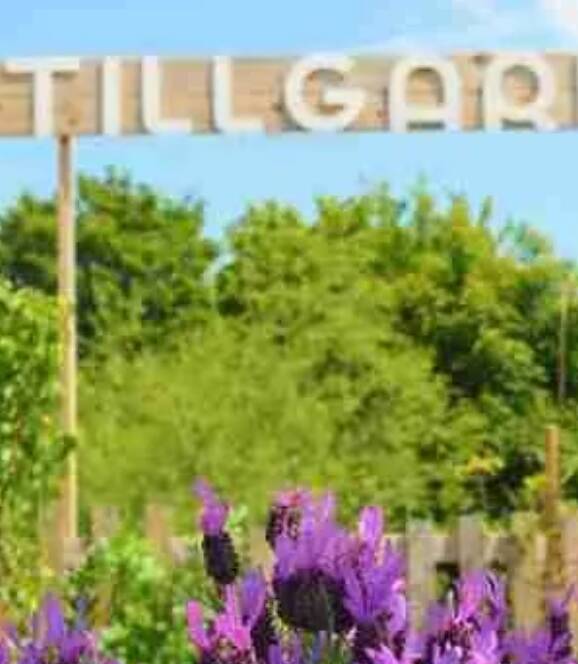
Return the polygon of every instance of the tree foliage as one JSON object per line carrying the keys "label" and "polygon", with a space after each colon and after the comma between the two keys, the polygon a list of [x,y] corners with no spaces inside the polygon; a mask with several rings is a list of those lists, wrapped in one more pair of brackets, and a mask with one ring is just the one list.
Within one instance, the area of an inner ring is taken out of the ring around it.
{"label": "tree foliage", "polygon": [[[176,202],[143,185],[137,185],[127,176],[112,170],[102,179],[82,175],[79,180],[77,211],[78,322],[83,354],[98,350],[112,340],[130,350],[159,342],[170,331],[204,318],[208,305],[208,292],[203,282],[206,269],[215,256],[214,243],[202,236],[203,211],[201,205],[187,201]],[[35,288],[51,295],[56,292],[56,204],[54,199],[43,200],[24,194],[0,219],[0,269],[15,285]]]}
{"label": "tree foliage", "polygon": [[[554,418],[575,429],[578,388],[578,311],[574,293],[575,265],[558,259],[548,241],[526,224],[495,225],[489,200],[476,212],[462,196],[440,205],[422,184],[399,200],[384,187],[347,199],[322,197],[311,220],[292,207],[273,202],[252,206],[231,226],[219,252],[204,234],[201,204],[174,201],[113,172],[104,178],[82,178],[78,213],[80,322],[84,349],[81,454],[85,501],[113,502],[137,512],[147,498],[160,497],[178,504],[188,500],[191,477],[199,473],[211,476],[236,499],[257,508],[264,493],[286,483],[331,484],[342,493],[347,511],[366,501],[383,502],[396,523],[410,516],[432,516],[443,521],[459,511],[483,510],[496,518],[528,504],[540,468],[543,425]],[[0,220],[0,268],[17,287],[23,284],[45,291],[54,290],[53,203],[24,196]],[[561,293],[569,293],[567,399],[562,409],[557,403]],[[569,436],[566,485],[570,496],[578,497],[578,436]]]}

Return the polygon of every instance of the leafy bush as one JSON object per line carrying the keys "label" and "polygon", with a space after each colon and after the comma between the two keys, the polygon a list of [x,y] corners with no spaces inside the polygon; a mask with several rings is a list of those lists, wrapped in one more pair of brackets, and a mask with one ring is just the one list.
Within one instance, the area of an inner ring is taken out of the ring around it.
{"label": "leafy bush", "polygon": [[3,580],[0,591],[0,597],[3,601],[29,609],[40,583],[37,539],[40,507],[48,502],[61,468],[61,463],[68,446],[60,435],[54,418],[56,403],[57,351],[54,303],[39,294],[25,290],[16,291],[0,279],[0,573]]}
{"label": "leafy bush", "polygon": [[[406,349],[399,343],[381,344],[387,333],[367,326],[365,319],[334,310],[336,319],[284,349],[262,333],[238,333],[217,322],[184,339],[178,351],[145,355],[129,362],[117,359],[84,375],[80,463],[85,503],[115,504],[137,513],[149,499],[178,506],[183,520],[188,518],[190,476],[218,477],[220,486],[249,508],[253,518],[265,518],[259,496],[270,494],[276,486],[300,483],[320,487],[331,481],[346,499],[344,507],[350,516],[369,497],[390,506],[390,517],[398,524],[408,516],[428,513],[433,495],[441,517],[465,503],[461,471],[480,437],[480,419],[465,406],[451,409],[445,384],[434,376],[426,354]],[[109,473],[111,455],[116,456],[115,473]],[[421,473],[407,471],[420,467]]]}
{"label": "leafy bush", "polygon": [[[201,597],[204,605],[217,607],[217,596],[214,587],[204,573],[201,543],[199,535],[181,539],[187,544],[183,559],[177,564],[158,556],[148,541],[131,529],[125,528],[111,539],[95,544],[81,566],[67,578],[64,590],[67,598],[67,605],[80,607],[87,620],[99,628],[103,650],[129,664],[153,661],[157,664],[184,664],[192,659],[186,626],[185,605],[190,595]],[[242,559],[246,561],[248,553],[246,511],[239,507],[229,515],[228,528]]]}
{"label": "leafy bush", "polygon": [[101,628],[103,648],[126,663],[153,661],[158,664],[184,663],[190,659],[190,650],[187,639],[184,606],[187,598],[192,592],[200,594],[207,603],[211,596],[196,555],[191,555],[185,565],[172,567],[158,559],[147,542],[136,535],[125,534],[95,548],[80,569],[70,577],[68,589],[69,603],[83,606],[90,621]]}

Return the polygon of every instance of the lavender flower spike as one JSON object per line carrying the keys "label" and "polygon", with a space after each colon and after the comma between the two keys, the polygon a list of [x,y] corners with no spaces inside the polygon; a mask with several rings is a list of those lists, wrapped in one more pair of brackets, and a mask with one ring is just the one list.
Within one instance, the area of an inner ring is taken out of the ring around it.
{"label": "lavender flower spike", "polygon": [[270,648],[278,644],[279,640],[274,624],[273,614],[272,599],[269,595],[266,579],[261,571],[251,571],[245,575],[241,585],[240,604],[243,622],[251,627],[251,638],[258,661],[267,662]]}
{"label": "lavender flower spike", "polygon": [[202,531],[205,535],[216,536],[223,532],[229,513],[229,505],[220,501],[212,488],[206,481],[199,479],[195,485],[195,493],[201,502],[203,508],[199,520],[199,525]]}
{"label": "lavender flower spike", "polygon": [[203,614],[201,606],[196,602],[192,601],[187,604],[187,616],[189,635],[193,644],[199,652],[201,664],[255,664],[256,660],[252,645],[251,634],[251,625],[244,622],[240,614],[235,587],[229,586],[226,592],[225,610],[215,618],[206,629],[203,622]]}
{"label": "lavender flower spike", "polygon": [[54,661],[60,664],[116,664],[111,660],[106,658],[103,654],[99,652],[95,637],[92,633],[84,629],[69,626],[66,621],[60,604],[56,598],[48,595],[32,622],[32,636],[18,645],[20,652],[19,664],[43,664]]}
{"label": "lavender flower spike", "polygon": [[209,484],[200,479],[196,484],[195,491],[202,504],[202,511],[198,522],[203,533],[203,549],[206,572],[219,585],[228,585],[234,582],[239,572],[239,561],[231,538],[225,527],[229,512],[229,505],[219,500],[216,494]]}

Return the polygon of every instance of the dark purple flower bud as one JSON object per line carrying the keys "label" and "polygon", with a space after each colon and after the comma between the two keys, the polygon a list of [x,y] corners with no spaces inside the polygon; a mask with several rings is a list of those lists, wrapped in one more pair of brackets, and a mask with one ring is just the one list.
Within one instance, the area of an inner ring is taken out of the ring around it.
{"label": "dark purple flower bud", "polygon": [[266,540],[273,549],[277,539],[282,533],[294,539],[298,536],[304,506],[312,499],[310,493],[302,489],[296,489],[288,491],[277,493],[276,499],[270,509],[266,530]]}
{"label": "dark purple flower bud", "polygon": [[225,527],[229,512],[229,506],[219,500],[212,488],[205,481],[199,480],[195,487],[196,494],[202,502],[202,510],[200,515],[199,524],[203,534],[203,540],[202,545],[206,570],[208,575],[219,585],[228,585],[234,582],[239,572],[239,560],[231,536],[226,532]]}
{"label": "dark purple flower bud", "polygon": [[217,535],[204,535],[202,545],[206,570],[208,575],[218,584],[223,586],[233,584],[238,575],[240,567],[238,557],[231,538],[228,533],[224,532]]}
{"label": "dark purple flower bud", "polygon": [[319,501],[308,502],[304,505],[299,532],[296,538],[285,532],[278,536],[275,543],[276,561],[273,584],[281,618],[292,627],[313,632],[326,631],[341,632],[351,626],[350,618],[343,604],[343,583],[341,575],[341,563],[346,556],[349,543],[348,537],[337,525],[334,520],[335,499],[329,494]]}
{"label": "dark purple flower bud", "polygon": [[343,604],[343,592],[339,582],[320,570],[303,570],[292,575],[287,579],[276,581],[276,587],[279,615],[288,625],[296,629],[301,629],[311,632],[340,632],[347,631],[351,626],[351,619]]}

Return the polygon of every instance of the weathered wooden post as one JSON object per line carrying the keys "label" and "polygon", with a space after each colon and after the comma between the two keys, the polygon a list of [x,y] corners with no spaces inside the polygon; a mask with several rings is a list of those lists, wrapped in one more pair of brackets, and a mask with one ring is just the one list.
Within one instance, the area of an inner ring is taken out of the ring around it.
{"label": "weathered wooden post", "polygon": [[120,523],[120,516],[117,508],[110,506],[96,506],[91,509],[91,538],[94,543],[106,541],[112,537],[118,532]]}
{"label": "weathered wooden post", "polygon": [[508,572],[511,593],[513,617],[516,626],[522,629],[532,629],[540,623],[543,613],[543,588],[542,579],[543,551],[543,539],[538,534],[535,514],[517,513],[512,518],[512,539],[508,562]]}
{"label": "weathered wooden post", "polygon": [[416,625],[421,625],[428,607],[435,598],[436,574],[437,570],[436,549],[434,545],[434,539],[430,524],[424,521],[409,523],[406,540],[407,551],[406,555],[408,572],[410,609]]}
{"label": "weathered wooden post", "polygon": [[546,538],[546,556],[544,574],[544,587],[546,596],[562,592],[565,584],[562,529],[560,505],[561,492],[560,481],[560,432],[557,426],[547,426],[545,441],[545,483],[543,517],[543,526]]}
{"label": "weathered wooden post", "polygon": [[[116,534],[119,528],[120,522],[119,512],[116,508],[108,506],[104,507],[100,506],[92,507],[91,514],[91,538],[93,545],[103,545],[112,537]],[[91,623],[96,627],[101,628],[108,626],[110,622],[114,592],[114,579],[107,578],[100,581],[95,590],[94,601],[90,614]]]}
{"label": "weathered wooden post", "polygon": [[[76,291],[75,204],[73,152],[73,138],[69,135],[63,135],[58,138],[58,205],[57,216],[58,256],[58,295],[60,350],[60,399],[61,425],[63,433],[72,440],[77,437],[77,349],[76,326]],[[78,546],[77,509],[77,467],[76,454],[72,451],[67,457],[65,470],[60,486],[60,493],[56,511],[55,539],[58,543],[58,550],[54,554],[52,564],[60,571],[67,567]]]}
{"label": "weathered wooden post", "polygon": [[146,506],[145,525],[145,530],[146,536],[156,554],[161,558],[167,560],[171,560],[173,556],[173,548],[171,526],[172,514],[170,509],[157,503],[151,503]]}
{"label": "weathered wooden post", "polygon": [[484,567],[485,561],[485,540],[483,527],[481,518],[477,515],[464,515],[459,518],[457,532],[458,560],[459,570],[461,574],[466,572],[480,570]]}

